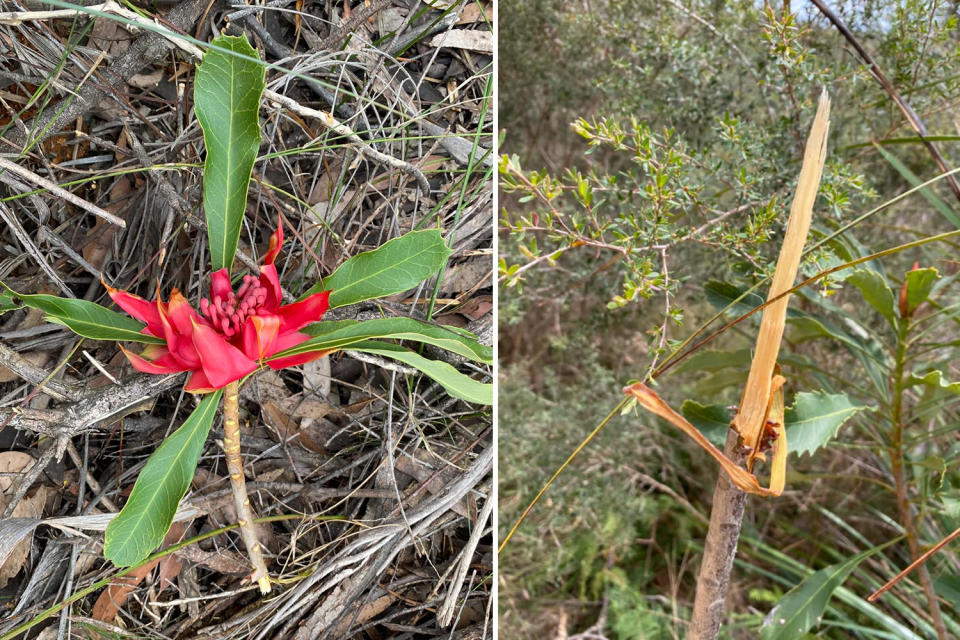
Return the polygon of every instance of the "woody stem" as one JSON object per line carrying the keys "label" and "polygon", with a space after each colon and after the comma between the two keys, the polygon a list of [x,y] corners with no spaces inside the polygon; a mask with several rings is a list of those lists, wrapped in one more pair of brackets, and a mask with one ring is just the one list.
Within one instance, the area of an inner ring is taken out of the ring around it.
{"label": "woody stem", "polygon": [[[906,426],[903,402],[906,389],[905,372],[905,365],[907,358],[907,347],[910,330],[910,319],[909,315],[901,320],[898,336],[894,375],[891,381],[893,401],[890,408],[890,418],[892,426],[889,453],[891,461],[891,469],[894,479],[899,517],[905,533],[911,560],[916,560],[921,556],[920,540],[909,496],[909,483],[906,470],[907,462],[903,433]],[[932,622],[939,640],[945,640],[949,637],[942,616],[932,578],[926,566],[922,564],[918,569],[917,574],[926,597]]]}
{"label": "woody stem", "polygon": [[224,388],[223,399],[224,431],[224,450],[240,532],[251,563],[254,568],[251,580],[257,582],[262,593],[268,593],[271,589],[267,570],[254,526],[250,503],[247,493],[240,446],[239,411],[239,386],[237,382],[231,382]]}
{"label": "woody stem", "polygon": [[[714,493],[708,532],[705,542],[702,562],[697,583],[693,613],[688,629],[687,640],[715,640],[718,636],[720,627],[726,616],[725,605],[745,509],[747,494],[732,484],[727,474],[720,472]],[[743,465],[746,457],[738,448],[738,435],[731,428],[728,432],[724,454],[739,466]]]}

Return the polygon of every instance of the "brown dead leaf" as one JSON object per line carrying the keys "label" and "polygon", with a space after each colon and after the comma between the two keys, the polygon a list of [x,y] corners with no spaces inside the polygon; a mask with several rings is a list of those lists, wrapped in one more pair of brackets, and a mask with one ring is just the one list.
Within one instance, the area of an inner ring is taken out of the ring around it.
{"label": "brown dead leaf", "polygon": [[275,435],[279,442],[297,442],[310,451],[325,455],[323,448],[308,435],[301,431],[297,422],[275,403],[269,401],[261,407],[267,424],[274,428],[270,432]]}
{"label": "brown dead leaf", "polygon": [[456,312],[465,316],[474,321],[478,320],[493,311],[493,300],[492,296],[476,296],[457,308]]}
{"label": "brown dead leaf", "polygon": [[[0,511],[6,508],[11,496],[7,493],[12,487],[16,478],[13,474],[21,473],[29,469],[36,462],[32,455],[18,451],[0,452],[0,485]],[[29,555],[32,538],[32,533],[22,538],[10,552],[0,568],[0,589],[26,565]],[[22,498],[14,509],[11,518],[40,518],[43,514],[43,508],[48,496],[49,488],[41,485],[32,490]]]}
{"label": "brown dead leaf", "polygon": [[494,46],[493,34],[488,30],[476,30],[454,29],[437,35],[432,38],[429,44],[433,47],[444,47],[476,51],[482,53],[492,54]]}
{"label": "brown dead leaf", "polygon": [[[117,227],[98,218],[95,225],[88,234],[82,249],[82,254],[85,260],[92,266],[98,269],[102,268],[106,256],[112,245],[112,241],[117,232]],[[104,207],[107,211],[121,217],[126,207],[126,200],[131,191],[131,180],[125,176],[121,176],[114,181],[109,192],[110,203]]]}
{"label": "brown dead leaf", "polygon": [[90,31],[89,45],[95,49],[103,52],[110,56],[117,56],[123,54],[128,48],[131,36],[119,21],[103,17],[98,17],[94,21]]}
{"label": "brown dead leaf", "polygon": [[490,286],[492,282],[491,259],[487,256],[476,256],[450,266],[445,272],[440,287],[440,292],[445,295],[454,295],[466,292],[474,291],[484,286]]}
{"label": "brown dead leaf", "polygon": [[[130,594],[136,589],[141,581],[160,563],[162,559],[158,558],[135,569],[131,572],[114,580],[101,594],[93,606],[92,617],[103,622],[112,622]],[[180,541],[185,532],[184,523],[174,522],[164,539],[163,548]]]}
{"label": "brown dead leaf", "polygon": [[[414,478],[421,484],[425,484],[426,490],[433,494],[441,493],[460,472],[426,450],[418,449],[412,455],[397,455],[396,460],[396,470]],[[460,500],[451,509],[456,513],[465,517],[475,518],[477,514],[475,500],[469,497]]]}
{"label": "brown dead leaf", "polygon": [[[491,2],[478,3],[476,2],[469,2],[463,9],[457,21],[457,25],[471,24],[481,22],[493,21],[493,6]],[[482,13],[481,10],[481,3],[482,5]]]}
{"label": "brown dead leaf", "polygon": [[333,634],[333,637],[341,638],[345,637],[350,628],[361,625],[379,615],[388,609],[397,599],[394,595],[388,592],[376,598],[361,605],[355,614],[342,616],[342,621],[336,628]]}
{"label": "brown dead leaf", "polygon": [[240,554],[224,549],[213,551],[205,551],[196,545],[190,545],[178,551],[173,554],[180,558],[206,567],[221,574],[248,574],[250,570],[249,562]]}
{"label": "brown dead leaf", "polygon": [[160,68],[147,73],[135,74],[128,79],[128,84],[139,89],[148,89],[156,86],[163,79],[164,73],[164,69]]}

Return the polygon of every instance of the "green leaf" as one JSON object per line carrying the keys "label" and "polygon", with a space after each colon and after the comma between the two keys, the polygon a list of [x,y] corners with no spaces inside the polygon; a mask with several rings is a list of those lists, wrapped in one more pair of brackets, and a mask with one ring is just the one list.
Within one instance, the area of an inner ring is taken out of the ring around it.
{"label": "green leaf", "polygon": [[894,296],[884,277],[880,274],[872,270],[858,269],[845,280],[859,289],[865,300],[879,312],[892,326],[896,326],[896,317]]}
{"label": "green leaf", "polygon": [[768,615],[761,630],[761,640],[794,640],[802,637],[811,629],[818,625],[834,591],[838,589],[861,561],[878,551],[882,546],[859,554],[844,562],[821,569],[808,577],[784,596]]}
{"label": "green leaf", "polygon": [[494,361],[492,349],[477,342],[474,338],[465,336],[451,327],[433,325],[408,318],[395,317],[370,320],[360,323],[354,322],[320,322],[307,327],[302,331],[315,337],[273,356],[282,357],[304,353],[339,348],[371,338],[384,338],[402,340],[412,340],[436,346],[474,361],[490,364]]}
{"label": "green leaf", "polygon": [[[254,61],[237,57],[217,49],[209,49],[197,70],[194,90],[195,110],[203,131],[206,150],[203,202],[208,231],[212,269],[230,268],[236,251],[246,204],[249,181],[261,141],[258,111],[264,86],[265,68]],[[221,36],[212,41],[213,46],[254,58],[259,56],[244,37]]]}
{"label": "green leaf", "polygon": [[737,301],[744,294],[744,290],[737,286],[729,283],[715,280],[711,280],[703,284],[708,302],[719,310],[732,306],[729,310],[738,315],[742,315],[763,304],[764,300],[760,294],[755,291],[746,294],[744,298]]}
{"label": "green leaf", "polygon": [[692,424],[712,443],[722,449],[724,447],[732,416],[727,407],[722,405],[703,405],[695,401],[687,399],[681,406],[681,414]]}
{"label": "green leaf", "polygon": [[910,375],[905,382],[905,389],[917,385],[924,385],[936,389],[945,391],[951,393],[960,393],[960,382],[950,382],[944,378],[941,370],[931,370],[921,377],[915,374]]}
{"label": "green leaf", "polygon": [[911,312],[921,304],[927,300],[935,282],[940,276],[935,268],[922,268],[908,271],[906,276],[908,308]]}
{"label": "green leaf", "polygon": [[105,535],[104,556],[119,567],[133,566],[140,563],[161,544],[172,523],[180,501],[185,494],[194,475],[201,452],[211,427],[222,392],[218,390],[205,396],[180,428],[164,441],[149,459],[141,472],[123,509],[108,525]]}
{"label": "green leaf", "polygon": [[830,394],[822,391],[796,393],[794,405],[786,409],[784,419],[787,431],[787,439],[789,450],[798,454],[813,453],[834,437],[844,422],[857,413],[870,408],[863,405],[854,405],[846,394]]}
{"label": "green leaf", "polygon": [[0,281],[0,286],[4,287],[9,293],[23,305],[43,311],[48,321],[65,326],[80,336],[96,340],[130,341],[143,343],[164,344],[164,339],[141,333],[145,325],[127,315],[119,313],[87,300],[65,298],[44,294],[23,295],[11,290]]}
{"label": "green leaf", "polygon": [[8,289],[0,290],[0,314],[13,310],[21,308],[23,305],[14,299],[14,292]]}
{"label": "green leaf", "polygon": [[[956,228],[960,228],[960,218],[952,208],[944,201],[928,186],[920,189],[920,195],[930,203],[933,208]],[[924,182],[894,155],[874,142],[874,146],[879,152],[901,175],[912,187],[916,187]]]}
{"label": "green leaf", "polygon": [[752,349],[741,349],[739,350],[704,350],[698,351],[681,363],[676,369],[675,373],[688,372],[707,372],[716,371],[732,367],[749,368],[752,360]]}
{"label": "green leaf", "polygon": [[404,292],[414,287],[437,272],[445,263],[451,252],[438,229],[411,232],[391,240],[374,250],[356,255],[345,262],[332,274],[310,289],[303,297],[325,290],[330,290],[330,309]]}
{"label": "green leaf", "polygon": [[442,385],[450,395],[476,404],[489,405],[493,404],[493,388],[491,384],[481,383],[461,373],[445,362],[427,359],[412,351],[397,345],[371,340],[350,345],[351,350],[378,355],[396,360],[412,366]]}
{"label": "green leaf", "polygon": [[[745,314],[762,305],[766,300],[755,290],[748,292],[746,288],[722,281],[711,280],[704,284],[705,291],[708,302],[719,310],[725,309],[739,315]],[[799,310],[788,308],[787,317],[791,318],[803,315]],[[759,311],[755,316],[758,322],[760,318]],[[738,300],[741,296],[745,297]]]}

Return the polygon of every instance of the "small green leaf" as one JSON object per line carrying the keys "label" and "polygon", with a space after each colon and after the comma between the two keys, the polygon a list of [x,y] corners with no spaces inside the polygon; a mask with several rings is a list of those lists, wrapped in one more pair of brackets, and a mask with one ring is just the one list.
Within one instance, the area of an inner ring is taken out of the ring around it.
{"label": "small green leaf", "polygon": [[180,428],[164,441],[150,457],[135,483],[132,493],[121,511],[108,525],[105,535],[104,556],[119,567],[131,566],[141,562],[161,544],[171,525],[179,504],[186,492],[193,477],[203,447],[211,427],[222,392],[218,390],[205,396]]}
{"label": "small green leaf", "polygon": [[468,337],[450,327],[433,325],[408,318],[394,317],[371,320],[359,323],[353,322],[316,323],[307,327],[302,331],[315,337],[273,356],[276,358],[323,350],[341,348],[354,343],[373,338],[382,338],[402,340],[412,340],[433,345],[475,361],[489,364],[493,362],[492,349],[479,343],[472,337]]}
{"label": "small green leaf", "polygon": [[884,277],[874,270],[858,269],[845,280],[859,289],[865,300],[879,312],[892,326],[896,326],[895,300],[892,292]]}
{"label": "small green leaf", "polygon": [[869,407],[861,405],[854,405],[846,394],[829,394],[822,391],[796,393],[794,405],[786,409],[784,420],[786,424],[788,446],[790,451],[798,454],[813,453],[834,437],[844,422],[857,413]]}
{"label": "small green leaf", "polygon": [[[195,111],[203,131],[207,155],[204,163],[203,200],[210,247],[212,269],[230,268],[236,251],[245,208],[250,177],[261,141],[258,114],[261,96],[264,89],[265,67],[251,60],[238,57],[217,49],[210,49],[197,69],[194,91]],[[211,45],[255,59],[259,56],[244,37],[220,36]]]}
{"label": "small green leaf", "polygon": [[803,637],[811,629],[819,625],[825,609],[835,590],[839,588],[861,561],[880,550],[881,546],[859,554],[844,562],[824,568],[812,574],[786,594],[768,615],[761,630],[761,640],[793,640]]}
{"label": "small green leaf", "polygon": [[391,240],[374,250],[356,255],[345,262],[332,274],[310,289],[303,297],[325,290],[330,290],[330,309],[404,292],[414,287],[437,272],[445,263],[451,252],[438,229],[411,232]]}
{"label": "small green leaf", "polygon": [[922,268],[908,271],[906,276],[908,308],[911,312],[921,304],[927,300],[935,282],[940,276],[935,268]]}
{"label": "small green leaf", "polygon": [[960,393],[960,382],[950,382],[944,378],[941,370],[931,370],[921,377],[915,374],[910,375],[905,382],[905,389],[917,385],[924,385],[936,389],[945,391],[953,394]]}
{"label": "small green leaf", "polygon": [[0,281],[0,285],[4,288],[24,305],[43,311],[48,321],[65,326],[80,336],[96,340],[130,341],[143,343],[164,344],[164,339],[141,333],[145,325],[128,316],[111,310],[87,300],[65,298],[44,294],[25,295],[14,292]]}
{"label": "small green leaf", "polygon": [[681,406],[681,414],[692,424],[712,443],[722,449],[725,444],[727,433],[730,427],[730,423],[733,417],[727,407],[722,405],[703,405],[695,401],[687,399]]}
{"label": "small green leaf", "polygon": [[451,396],[477,404],[488,405],[493,404],[493,388],[491,384],[481,383],[461,373],[445,362],[427,359],[412,351],[397,345],[372,340],[349,345],[351,350],[378,355],[400,361],[414,367],[443,386]]}

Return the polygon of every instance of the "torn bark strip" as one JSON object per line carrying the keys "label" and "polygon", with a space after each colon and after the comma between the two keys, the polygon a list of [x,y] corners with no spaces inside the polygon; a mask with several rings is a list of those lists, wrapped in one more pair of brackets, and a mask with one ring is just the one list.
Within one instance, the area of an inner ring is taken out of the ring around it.
{"label": "torn bark strip", "polygon": [[[816,115],[806,145],[803,161],[783,243],[767,300],[771,300],[791,289],[796,278],[803,249],[811,222],[814,202],[816,198],[825,159],[829,124],[830,99],[825,90],[821,95]],[[743,440],[743,444],[751,449],[746,468],[751,469],[758,455],[757,445],[763,431],[771,390],[771,383],[784,329],[786,312],[790,296],[785,295],[764,308],[754,356],[738,412],[732,424]]]}

